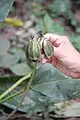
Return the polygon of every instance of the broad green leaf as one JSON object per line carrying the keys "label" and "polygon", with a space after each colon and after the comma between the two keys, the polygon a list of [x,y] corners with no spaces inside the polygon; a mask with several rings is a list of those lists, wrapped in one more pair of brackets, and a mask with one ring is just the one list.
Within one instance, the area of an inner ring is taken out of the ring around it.
{"label": "broad green leaf", "polygon": [[[28,114],[36,113],[38,111],[43,111],[41,110],[45,109],[44,101],[46,101],[45,98],[45,96],[40,93],[38,93],[32,90],[30,90],[28,94],[25,98],[22,105],[21,106],[21,107],[17,110],[25,112]],[[16,109],[14,108],[18,107],[19,103],[20,103],[21,99],[23,96],[24,95],[19,95],[13,98],[14,99],[8,100],[8,101],[3,103],[3,105],[4,105],[12,109]],[[15,77],[10,77],[11,81],[9,80],[8,82],[6,79],[5,84],[1,79],[0,88],[0,95],[2,93],[7,89],[14,83],[14,79],[17,80],[19,79],[19,75],[17,78],[17,76]],[[22,89],[23,85],[20,85],[19,88],[17,88],[8,95],[14,94],[13,93],[18,91]],[[13,82],[12,80],[13,78]],[[6,78],[7,80],[7,77]],[[25,83],[26,85],[26,82]],[[42,101],[44,102],[41,102]]]}
{"label": "broad green leaf", "polygon": [[[74,79],[74,80],[66,76],[58,71],[51,65],[47,63],[46,64],[42,64],[37,71],[35,76],[34,83],[35,84],[32,84],[31,88],[27,95],[26,96],[22,105],[19,109],[21,111],[23,111],[27,113],[28,114],[32,114],[38,112],[45,111],[46,105],[48,106],[50,110],[54,108],[53,104],[59,102],[69,99],[80,98],[80,81],[76,79]],[[21,95],[17,96],[13,99],[9,100],[3,104],[5,105],[12,109],[17,107],[19,104],[21,99]],[[0,85],[4,87],[0,87],[1,89],[0,88],[0,93],[5,90],[9,88],[13,83],[12,81],[10,82],[5,82],[5,85],[3,81]],[[15,92],[16,92],[22,89],[23,87],[21,84],[16,90],[15,88]],[[22,70],[23,72],[22,68],[26,66],[26,64],[22,64],[21,67],[18,68],[18,70]],[[17,74],[20,75],[20,73]],[[17,73],[16,70],[15,72]],[[26,81],[25,84],[26,86]],[[20,65],[19,63],[18,65]]]}
{"label": "broad green leaf", "polygon": [[[35,78],[34,82],[35,81],[33,85],[38,85],[42,83],[47,83],[45,82],[53,81],[54,76],[55,76],[57,80],[58,77],[61,79],[67,78],[63,76],[65,75],[61,75],[59,72],[59,74],[55,73],[57,72],[55,68],[50,64],[46,63],[46,64],[43,65],[43,63],[39,68],[36,74]],[[28,99],[32,99],[30,100],[34,102],[31,104],[27,103],[27,102],[26,98],[23,105],[21,108],[21,110],[28,112],[27,111],[30,113],[33,113],[34,110],[34,112],[41,111],[44,109],[45,109],[45,104],[43,103],[46,103],[47,97],[47,96],[41,93],[36,91],[30,90],[29,95],[30,98]],[[11,108],[12,107],[13,108],[17,108],[15,107],[19,104],[20,100],[19,96],[15,97],[14,99],[7,101],[9,102],[4,104]],[[4,90],[6,88],[7,90],[6,86],[5,88],[3,87]],[[22,67],[19,69],[20,70]],[[9,84],[8,82],[7,84]]]}
{"label": "broad green leaf", "polygon": [[63,100],[64,100],[64,96],[63,95],[58,89],[56,86],[57,85],[53,82],[48,82],[46,83],[38,84],[34,86],[33,85],[33,90],[34,90],[43,94],[51,98],[53,98],[54,103],[56,101],[57,102]]}
{"label": "broad green leaf", "polygon": [[19,58],[17,56],[13,55],[6,53],[8,54],[2,55],[0,55],[0,67],[7,68],[9,68],[14,65],[19,61]]}
{"label": "broad green leaf", "polygon": [[67,79],[61,80],[58,79],[58,80],[48,82],[40,84],[35,85],[33,86],[33,90],[37,91],[49,97],[53,98],[54,101],[57,102],[64,100],[78,98],[80,98],[80,81],[78,80],[71,80]]}
{"label": "broad green leaf", "polygon": [[69,38],[72,43],[76,49],[80,52],[80,35],[75,36],[77,35],[72,35],[74,36],[70,36]]}
{"label": "broad green leaf", "polygon": [[45,32],[50,32],[58,34],[63,34],[64,32],[64,28],[60,25],[57,23],[53,22],[50,16],[46,13],[43,18],[38,21],[38,23],[36,27],[37,31],[42,30]]}
{"label": "broad green leaf", "polygon": [[11,48],[10,51],[10,53],[18,57],[20,61],[25,61],[26,59],[25,53],[22,49],[18,49],[14,47],[15,48]]}
{"label": "broad green leaf", "polygon": [[52,2],[53,3],[48,6],[48,8],[54,13],[52,14],[56,13],[58,15],[62,14],[60,15],[67,13],[67,11],[71,10],[71,2],[68,0],[56,0]]}
{"label": "broad green leaf", "polygon": [[[38,70],[36,73],[34,81],[34,84],[32,84],[31,88],[27,95],[26,96],[24,101],[22,105],[19,109],[21,111],[27,112],[27,114],[32,114],[36,112],[40,112],[45,110],[47,104],[48,107],[49,106],[50,111],[52,108],[53,110],[54,104],[55,103],[59,102],[69,99],[80,98],[80,80],[74,79],[74,80],[68,77],[56,70],[55,70],[53,66],[49,64],[45,64],[43,65],[42,63],[41,68],[40,66]],[[17,96],[13,99],[6,102],[3,104],[11,108],[16,108],[20,102],[21,98],[21,95],[20,95],[18,96]],[[7,82],[4,84],[4,83],[2,84],[7,86],[8,87],[0,87],[1,88],[5,90],[6,89],[13,84],[13,82],[9,83]],[[22,89],[23,87],[21,84],[16,90],[15,88],[15,92],[16,92]],[[20,67],[19,66],[19,70],[21,70],[22,66],[26,66],[25,64]],[[25,80],[25,84],[26,86],[26,82]],[[1,84],[0,84],[1,86],[3,85]],[[47,78],[48,76],[48,80]]]}
{"label": "broad green leaf", "polygon": [[[22,105],[19,109],[21,111],[27,112],[27,114],[32,114],[36,112],[40,112],[45,110],[46,105],[50,105],[48,106],[54,108],[54,103],[60,102],[64,100],[70,99],[74,99],[76,96],[76,98],[80,98],[80,91],[79,87],[80,85],[80,81],[78,80],[61,80],[58,84],[58,81],[43,83],[44,84],[40,84],[33,86],[33,89],[29,91],[29,92],[26,97]],[[4,105],[8,106],[10,108],[16,108],[20,102],[21,98],[21,95],[17,96],[15,98],[4,103]],[[19,89],[21,89],[21,85],[20,87],[18,90],[19,92]],[[2,89],[5,89],[6,87],[4,88],[3,86]]]}
{"label": "broad green leaf", "polygon": [[8,50],[10,45],[8,40],[0,39],[0,55],[2,55],[6,53],[7,53]]}
{"label": "broad green leaf", "polygon": [[49,32],[58,33],[59,34],[63,34],[64,32],[64,28],[57,23],[53,22],[51,18],[48,14],[45,14],[44,18],[44,22],[46,27],[48,31]]}
{"label": "broad green leaf", "polygon": [[[37,94],[39,93],[32,91],[30,91],[29,95],[26,96],[22,104],[18,110],[24,112],[25,112],[29,115],[33,115],[32,114],[37,112],[38,110],[40,112],[44,110],[45,109],[45,105],[43,104],[44,102],[40,102],[40,100],[35,99],[35,100],[33,99],[37,96],[36,95],[40,98],[38,99],[42,99],[43,101],[43,98],[45,98],[46,97],[40,94],[41,93]],[[16,109],[14,108],[18,107],[19,104],[21,99],[21,95],[17,96],[14,98],[10,100],[8,100],[8,101],[3,103],[3,105],[4,105],[12,109]],[[30,96],[32,96],[33,95],[32,99]],[[47,100],[44,99],[45,101]]]}
{"label": "broad green leaf", "polygon": [[47,83],[45,82],[53,81],[59,79],[59,80],[63,80],[69,78],[67,76],[63,74],[51,65],[52,64],[47,63],[45,64],[40,65],[40,66],[36,73],[34,81],[34,84]]}
{"label": "broad green leaf", "polygon": [[19,63],[17,64],[13,65],[15,66],[10,67],[10,70],[16,75],[25,75],[30,73],[31,71],[32,73],[32,68],[31,70],[30,65],[29,67],[27,63]]}
{"label": "broad green leaf", "polygon": [[15,0],[0,0],[0,21],[3,21],[8,14],[11,8],[14,1]]}

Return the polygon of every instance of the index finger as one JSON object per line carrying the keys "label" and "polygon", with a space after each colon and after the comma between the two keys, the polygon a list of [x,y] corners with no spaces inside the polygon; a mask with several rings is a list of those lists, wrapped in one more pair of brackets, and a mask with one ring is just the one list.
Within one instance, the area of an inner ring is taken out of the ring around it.
{"label": "index finger", "polygon": [[60,43],[61,44],[63,40],[62,40],[60,35],[49,33],[48,33],[44,35],[44,39],[49,40],[50,40],[55,47],[59,47]]}

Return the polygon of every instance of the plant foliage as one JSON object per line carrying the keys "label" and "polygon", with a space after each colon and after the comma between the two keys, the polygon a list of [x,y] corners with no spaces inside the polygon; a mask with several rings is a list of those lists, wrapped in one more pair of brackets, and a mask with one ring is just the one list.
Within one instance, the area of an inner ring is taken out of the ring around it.
{"label": "plant foliage", "polygon": [[[48,111],[48,112],[53,111],[55,109],[54,106],[55,103],[62,102],[66,100],[71,100],[76,98],[80,98],[80,81],[75,79],[74,81],[72,78],[68,77],[55,68],[50,64],[46,63],[47,64],[38,64],[38,67],[31,86],[30,89],[25,97],[25,98],[22,104],[19,108],[19,110],[25,112],[29,115],[30,115],[37,112],[45,112],[46,108]],[[73,34],[69,36],[70,40],[77,50],[80,51],[80,41],[79,29],[77,29],[77,25],[78,25],[77,21],[76,21],[73,13],[71,10],[71,4],[69,0],[55,0],[50,4],[44,9],[43,8],[42,4],[41,6],[42,0],[40,0],[36,2],[38,2],[40,3],[33,11],[33,16],[35,17],[36,21],[36,25],[35,27],[36,31],[42,30],[44,33],[49,32],[58,34],[63,35],[67,32],[65,32],[65,27],[58,23],[54,21],[54,18],[57,18],[63,16],[66,20],[70,20],[70,24],[76,28],[76,34],[73,33]],[[26,58],[25,53],[23,49],[19,49],[15,47],[14,48],[10,48],[10,43],[6,40],[0,40],[0,67],[3,68],[10,70],[14,75],[15,76],[3,76],[5,77],[0,76],[0,92],[1,94],[13,85],[15,84],[15,80],[16,81],[21,77],[27,74],[27,75],[31,73],[32,73],[33,69],[32,65],[34,64],[32,63],[28,64],[29,61]],[[0,21],[3,21],[7,16],[14,1],[15,0],[1,0],[0,3]],[[14,108],[18,107],[18,106],[20,103],[21,98],[21,94],[20,94],[9,100],[8,100],[5,102],[3,104],[13,109]],[[11,95],[11,94],[21,90],[25,87],[23,86],[27,86],[28,82],[30,79],[30,77],[27,79],[14,90],[10,92],[12,93],[8,94]],[[79,0],[76,1],[79,2]]]}

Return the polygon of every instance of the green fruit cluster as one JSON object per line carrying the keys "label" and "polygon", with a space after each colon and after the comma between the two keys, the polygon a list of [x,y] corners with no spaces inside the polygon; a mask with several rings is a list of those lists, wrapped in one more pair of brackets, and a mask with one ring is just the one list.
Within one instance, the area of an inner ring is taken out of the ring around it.
{"label": "green fruit cluster", "polygon": [[43,37],[36,39],[37,38],[33,38],[32,40],[30,40],[27,46],[26,53],[27,58],[33,61],[35,61],[39,60],[39,59],[42,53],[43,55],[44,53],[45,58],[49,58],[49,57],[53,56],[54,50],[53,46],[49,40],[45,40],[44,37]]}

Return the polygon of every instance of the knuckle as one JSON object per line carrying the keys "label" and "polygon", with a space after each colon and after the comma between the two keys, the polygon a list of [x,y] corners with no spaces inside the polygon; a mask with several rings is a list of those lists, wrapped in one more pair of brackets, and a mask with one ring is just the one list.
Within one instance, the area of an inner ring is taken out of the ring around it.
{"label": "knuckle", "polygon": [[69,40],[67,36],[63,36],[63,39],[67,41]]}

